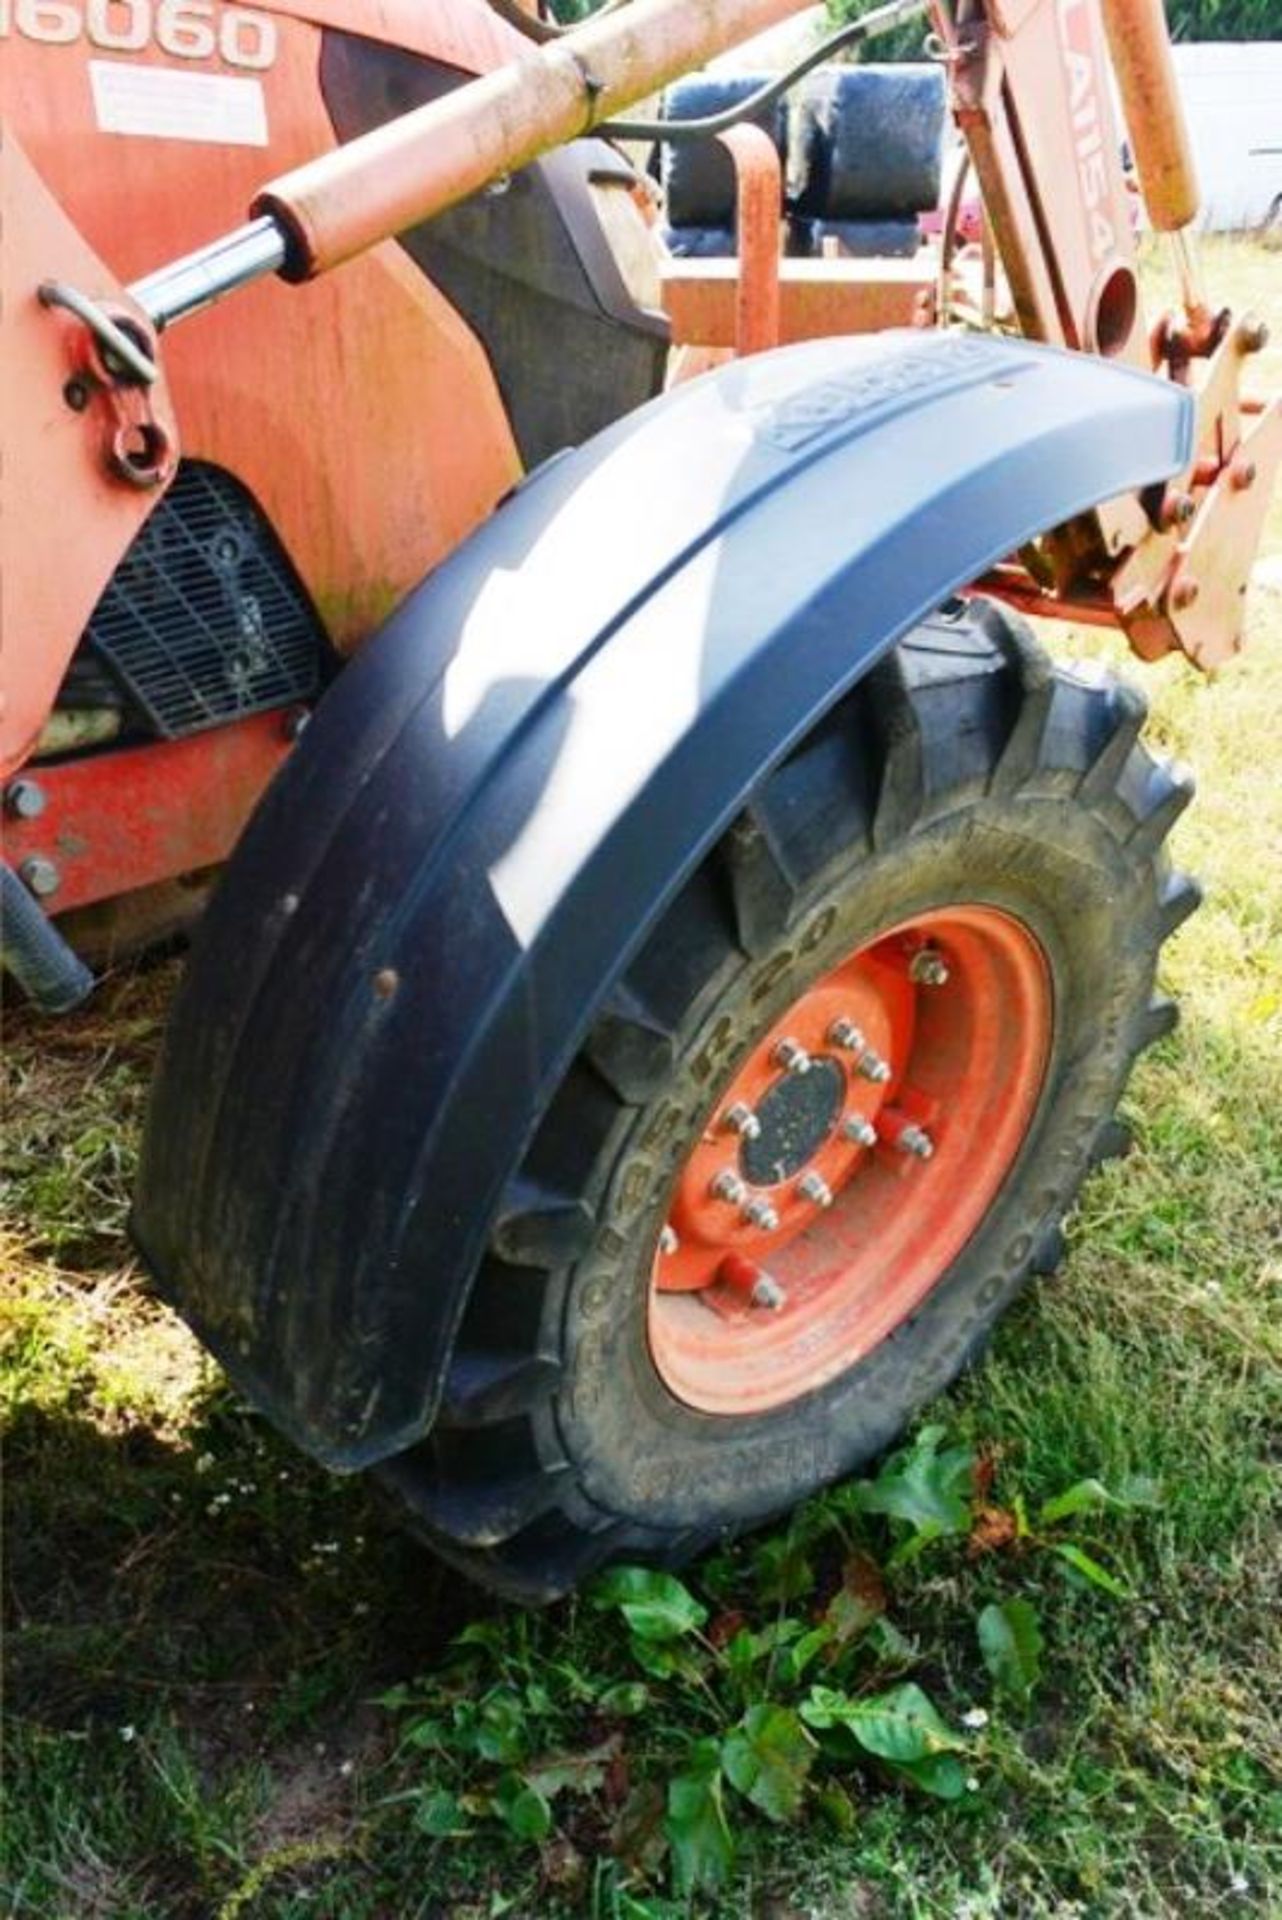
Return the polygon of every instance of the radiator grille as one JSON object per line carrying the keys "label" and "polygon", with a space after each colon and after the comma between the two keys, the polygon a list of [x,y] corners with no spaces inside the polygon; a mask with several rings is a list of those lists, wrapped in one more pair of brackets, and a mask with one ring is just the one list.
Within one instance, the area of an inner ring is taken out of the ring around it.
{"label": "radiator grille", "polygon": [[85,637],[88,648],[109,666],[144,717],[163,737],[181,736],[259,711],[312,698],[318,691],[326,644],[317,616],[268,522],[241,484],[216,466],[184,461],[175,480],[124,557],[92,615]]}

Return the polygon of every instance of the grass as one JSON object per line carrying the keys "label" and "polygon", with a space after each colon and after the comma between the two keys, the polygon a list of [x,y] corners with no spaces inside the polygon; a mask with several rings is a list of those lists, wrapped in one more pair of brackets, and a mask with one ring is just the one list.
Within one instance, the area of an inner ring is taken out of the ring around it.
{"label": "grass", "polygon": [[[1144,1060],[1127,1100],[1137,1147],[1094,1179],[1073,1222],[1067,1266],[1008,1317],[984,1366],[933,1412],[953,1444],[981,1458],[989,1513],[905,1556],[908,1529],[839,1498],[692,1571],[686,1587],[708,1617],[653,1653],[589,1595],[533,1618],[474,1595],[394,1531],[360,1485],[311,1468],[243,1407],[179,1323],[146,1294],[122,1230],[145,1083],[175,971],[173,962],[113,978],[87,1012],[58,1024],[8,1017],[3,1317],[7,1524],[6,1910],[44,1920],[485,1920],[500,1913],[641,1920],[693,1910],[765,1920],[979,1920],[979,1916],[1282,1915],[1282,786],[1275,774],[1282,677],[1282,504],[1275,500],[1266,544],[1276,584],[1255,594],[1246,656],[1211,685],[1172,661],[1145,675],[1157,741],[1195,765],[1202,793],[1177,832],[1177,856],[1207,882],[1209,903],[1168,948],[1165,984],[1184,1001],[1184,1025]],[[940,1801],[824,1733],[805,1821],[776,1823],[725,1788],[739,1859],[721,1893],[673,1898],[662,1839],[663,1785],[758,1699],[805,1699],[785,1684],[786,1650],[733,1671],[735,1633],[826,1616],[853,1579],[879,1619],[821,1672],[860,1693],[912,1681],[965,1736],[963,1792]],[[975,1636],[980,1609],[1015,1597],[1035,1606],[1044,1640],[1041,1681],[1028,1702],[995,1686]],[[1041,1525],[1040,1504],[1089,1474],[1118,1490],[1140,1475],[1158,1483],[1155,1501]],[[1234,305],[1263,304],[1280,256],[1227,246],[1211,250],[1211,285]],[[1020,1506],[1042,1535],[1086,1549],[1125,1590],[1116,1598],[1077,1576],[1053,1547],[1003,1538]],[[552,1822],[512,1798],[512,1779],[537,1781]],[[788,1598],[788,1567],[807,1557],[805,1592]],[[1089,649],[1124,665],[1120,646],[1091,640]],[[1282,386],[1282,352],[1261,373]]]}

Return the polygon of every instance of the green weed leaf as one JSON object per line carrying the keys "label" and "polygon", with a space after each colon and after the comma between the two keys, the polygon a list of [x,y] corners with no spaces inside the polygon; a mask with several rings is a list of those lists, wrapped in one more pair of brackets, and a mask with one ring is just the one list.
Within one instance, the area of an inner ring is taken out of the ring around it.
{"label": "green weed leaf", "polygon": [[618,1751],[617,1739],[581,1753],[554,1755],[539,1758],[525,1773],[525,1784],[549,1802],[566,1789],[584,1796],[594,1793],[603,1785],[608,1765]]}
{"label": "green weed leaf", "polygon": [[599,1697],[597,1704],[600,1710],[608,1716],[618,1718],[632,1718],[644,1712],[650,1700],[650,1691],[644,1683],[636,1681],[618,1683],[606,1688]]}
{"label": "green weed leaf", "polygon": [[666,1681],[677,1678],[697,1686],[702,1677],[702,1667],[697,1651],[673,1640],[659,1642],[633,1636],[630,1642],[630,1652],[640,1667],[655,1679]]}
{"label": "green weed leaf", "polygon": [[526,1718],[520,1698],[509,1690],[495,1690],[483,1699],[469,1729],[475,1750],[483,1759],[509,1766],[522,1758],[526,1748]]}
{"label": "green weed leaf", "polygon": [[832,1645],[835,1637],[832,1625],[826,1620],[781,1650],[775,1671],[781,1686],[792,1687],[800,1685],[806,1670],[820,1654]]}
{"label": "green weed leaf", "polygon": [[685,1907],[679,1909],[667,1900],[641,1899],[624,1889],[611,1889],[611,1904],[608,1910],[609,1920],[684,1920]]}
{"label": "green weed leaf", "polygon": [[967,1776],[964,1766],[956,1754],[932,1754],[919,1761],[904,1763],[894,1763],[896,1772],[910,1781],[922,1791],[936,1798],[947,1800],[959,1799],[966,1791]]}
{"label": "green weed leaf", "polygon": [[879,1695],[855,1699],[838,1690],[815,1685],[800,1710],[805,1723],[819,1730],[839,1726],[848,1730],[864,1750],[897,1766],[911,1765],[940,1753],[965,1750],[965,1741],[942,1718],[927,1695],[915,1683],[904,1683]]}
{"label": "green weed leaf", "polygon": [[492,1622],[472,1622],[455,1636],[450,1645],[458,1648],[477,1647],[501,1659],[509,1650],[501,1629]]}
{"label": "green weed leaf", "polygon": [[516,1775],[506,1775],[499,1781],[492,1798],[492,1805],[495,1812],[519,1839],[536,1842],[545,1838],[552,1828],[552,1812],[547,1800],[538,1790]]}
{"label": "green weed leaf", "polygon": [[1059,1495],[1044,1503],[1040,1511],[1041,1523],[1049,1525],[1085,1512],[1097,1511],[1106,1508],[1122,1509],[1151,1508],[1161,1504],[1160,1490],[1156,1482],[1143,1476],[1131,1476],[1114,1492],[1097,1478],[1086,1478],[1075,1483]]}
{"label": "green weed leaf", "polygon": [[433,1717],[428,1717],[411,1722],[404,1736],[406,1744],[414,1748],[439,1750],[451,1745],[450,1733],[440,1720]]}
{"label": "green weed leaf", "polygon": [[725,1774],[735,1789],[771,1819],[782,1822],[794,1819],[800,1807],[806,1780],[815,1755],[815,1744],[796,1712],[789,1708],[762,1704],[749,1709],[739,1726],[726,1737],[720,1753]]}
{"label": "green weed leaf", "polygon": [[1055,1553],[1087,1581],[1116,1598],[1126,1599],[1131,1597],[1129,1590],[1124,1584],[1077,1545],[1070,1542],[1056,1542],[1054,1549]]}
{"label": "green weed leaf", "polygon": [[853,1832],[857,1824],[857,1815],[855,1805],[846,1789],[836,1781],[820,1785],[815,1796],[820,1814],[827,1825],[838,1834],[846,1836]]}
{"label": "green weed leaf", "polygon": [[1022,1700],[1027,1699],[1040,1676],[1043,1641],[1036,1610],[1028,1600],[1016,1597],[986,1606],[980,1614],[977,1624],[978,1639],[987,1669],[998,1689]]}
{"label": "green weed leaf", "polygon": [[918,1650],[914,1642],[910,1639],[886,1617],[882,1616],[873,1622],[866,1635],[865,1644],[872,1648],[884,1664],[905,1666],[911,1664],[918,1656]]}
{"label": "green weed leaf", "polygon": [[592,1595],[594,1603],[602,1609],[618,1607],[634,1634],[644,1641],[661,1642],[681,1637],[706,1625],[707,1610],[678,1579],[669,1574],[637,1567],[616,1567],[597,1582]]}
{"label": "green weed leaf", "polygon": [[765,1635],[742,1627],[722,1648],[721,1655],[726,1671],[738,1681],[748,1683],[751,1679],[753,1668],[769,1655],[770,1648]]}
{"label": "green weed leaf", "polygon": [[699,1889],[713,1890],[723,1884],[733,1864],[734,1844],[724,1808],[718,1743],[712,1739],[698,1742],[691,1755],[691,1768],[669,1781],[665,1827],[671,1845],[674,1877],[678,1891],[687,1894]]}
{"label": "green weed leaf", "polygon": [[852,1502],[862,1512],[883,1515],[906,1523],[923,1543],[942,1536],[966,1533],[970,1523],[970,1496],[973,1484],[974,1453],[965,1446],[938,1452],[945,1430],[937,1425],[924,1428],[911,1447],[893,1456],[873,1481],[860,1483],[850,1490]]}
{"label": "green weed leaf", "polygon": [[756,1547],[753,1557],[761,1600],[769,1602],[787,1602],[808,1596],[813,1590],[815,1582],[814,1572],[803,1545],[790,1530],[787,1534],[765,1540]]}
{"label": "green weed leaf", "polygon": [[444,1790],[428,1791],[419,1798],[414,1810],[414,1823],[421,1831],[433,1837],[440,1838],[465,1833],[468,1829],[468,1823],[458,1800],[452,1793]]}

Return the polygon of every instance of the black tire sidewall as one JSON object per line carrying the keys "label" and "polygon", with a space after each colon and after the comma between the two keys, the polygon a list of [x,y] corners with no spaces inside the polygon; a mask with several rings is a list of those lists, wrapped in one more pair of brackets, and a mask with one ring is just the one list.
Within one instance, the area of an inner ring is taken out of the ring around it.
{"label": "black tire sidewall", "polygon": [[[599,1508],[657,1528],[733,1528],[785,1508],[885,1449],[917,1408],[947,1385],[979,1347],[1028,1274],[1039,1234],[1062,1217],[1086,1173],[1100,1121],[1111,1113],[1131,1065],[1135,1026],[1149,1000],[1160,933],[1155,868],[1135,865],[1091,810],[1069,796],[1047,799],[979,798],[874,855],[862,855],[808,885],[778,946],[707,983],[688,1008],[669,1084],[621,1125],[599,1166],[593,1195],[599,1225],[588,1253],[549,1290],[547,1333],[563,1356],[562,1386],[545,1411],[545,1445],[572,1464],[581,1491]],[[824,1387],[769,1413],[734,1418],[698,1412],[674,1397],[656,1370],[647,1340],[647,1310],[653,1251],[680,1165],[715,1098],[759,1037],[814,980],[882,931],[929,910],[961,904],[997,908],[1031,930],[1049,961],[1055,1032],[1042,1093],[1020,1152],[985,1220],[919,1308],[870,1354]]]}

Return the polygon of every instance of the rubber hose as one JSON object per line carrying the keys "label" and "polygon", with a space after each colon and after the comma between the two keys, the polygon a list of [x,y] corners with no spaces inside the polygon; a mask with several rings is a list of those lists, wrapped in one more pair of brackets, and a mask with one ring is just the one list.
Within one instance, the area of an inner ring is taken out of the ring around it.
{"label": "rubber hose", "polygon": [[0,862],[0,958],[29,999],[50,1013],[68,1012],[83,1002],[94,987],[94,975],[73,951],[16,872],[6,862]]}

